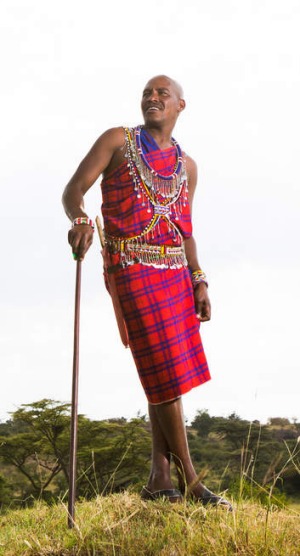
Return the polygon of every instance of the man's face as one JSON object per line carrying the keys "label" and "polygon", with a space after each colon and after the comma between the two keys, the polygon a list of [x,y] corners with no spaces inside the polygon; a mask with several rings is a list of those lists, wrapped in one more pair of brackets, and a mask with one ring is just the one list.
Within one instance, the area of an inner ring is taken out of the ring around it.
{"label": "man's face", "polygon": [[164,122],[174,125],[180,112],[181,112],[185,105],[183,99],[180,99],[180,94],[178,88],[168,79],[162,76],[160,77],[154,78],[148,82],[143,92],[141,104],[142,111],[145,123],[154,126]]}

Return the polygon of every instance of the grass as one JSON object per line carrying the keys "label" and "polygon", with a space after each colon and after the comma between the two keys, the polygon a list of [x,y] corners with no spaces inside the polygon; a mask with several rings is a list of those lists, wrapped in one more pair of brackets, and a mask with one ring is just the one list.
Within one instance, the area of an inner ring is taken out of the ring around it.
{"label": "grass", "polygon": [[231,555],[260,556],[300,556],[300,508],[296,506],[289,508],[267,507],[250,501],[237,503],[232,514],[221,508],[205,508],[199,504],[188,502],[172,504],[166,501],[143,502],[137,494],[126,492],[105,497],[98,496],[94,501],[84,501],[76,503],[76,527],[71,530],[67,528],[67,510],[63,503],[51,507],[39,502],[31,509],[11,510],[0,518],[0,556],[157,556],[227,556]]}

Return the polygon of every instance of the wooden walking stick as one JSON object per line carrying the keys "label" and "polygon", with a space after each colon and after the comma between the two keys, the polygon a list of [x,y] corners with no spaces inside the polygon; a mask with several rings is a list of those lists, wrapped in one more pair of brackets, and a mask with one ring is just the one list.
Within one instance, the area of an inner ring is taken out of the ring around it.
{"label": "wooden walking stick", "polygon": [[80,313],[80,301],[81,279],[81,261],[78,259],[76,266],[75,306],[74,327],[74,338],[73,361],[72,392],[71,424],[70,447],[69,487],[68,510],[68,527],[73,528],[75,524],[75,509],[76,487],[76,467],[77,445],[78,415],[78,389],[79,367],[79,335]]}

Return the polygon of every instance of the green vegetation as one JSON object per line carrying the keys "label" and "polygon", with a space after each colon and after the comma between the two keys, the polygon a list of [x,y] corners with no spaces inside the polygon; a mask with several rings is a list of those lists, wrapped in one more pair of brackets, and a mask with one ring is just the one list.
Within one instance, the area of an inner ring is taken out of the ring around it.
{"label": "green vegetation", "polygon": [[220,490],[229,489],[232,495],[241,495],[245,499],[257,499],[265,503],[272,498],[273,502],[286,502],[288,498],[300,501],[300,423],[290,423],[287,419],[275,418],[269,420],[268,424],[262,426],[257,420],[251,423],[233,414],[226,418],[220,417],[210,417],[206,411],[199,411],[192,424],[192,428],[188,435],[191,452],[194,462],[199,461],[199,466],[206,466],[214,487]]}
{"label": "green vegetation", "polygon": [[[24,405],[13,414],[11,420],[0,426],[0,503],[2,508],[10,505],[26,507],[35,500],[57,501],[63,498],[68,487],[68,470],[70,426],[69,405],[49,400],[43,400],[29,405]],[[79,414],[78,423],[78,470],[77,493],[79,497],[91,498],[100,493],[105,494],[119,491],[146,478],[148,461],[150,457],[150,436],[149,425],[142,416],[128,422],[124,419],[113,419],[106,421],[92,421]]]}
{"label": "green vegetation", "polygon": [[298,556],[300,552],[300,424],[280,418],[272,418],[265,426],[257,422],[250,423],[233,414],[226,418],[210,416],[207,411],[199,411],[187,432],[192,456],[207,486],[219,492],[226,492],[226,497],[232,499],[235,510],[232,514],[221,508],[205,508],[200,504],[185,499],[182,503],[171,504],[167,501],[147,502],[141,500],[138,494],[141,487],[147,480],[151,450],[150,424],[144,415],[128,421],[124,418],[93,422],[80,414],[79,420],[78,468],[76,515],[76,527],[70,531],[67,527],[67,501],[70,413],[70,405],[50,400],[42,400],[19,408],[6,423],[0,424],[0,501],[2,512],[0,520],[0,556],[229,556],[238,554],[248,556]]}
{"label": "green vegetation", "polygon": [[[219,491],[228,490],[232,496],[280,506],[288,501],[300,502],[300,423],[290,423],[287,419],[279,418],[270,419],[268,424],[262,425],[258,422],[251,423],[233,414],[226,418],[210,416],[207,411],[198,411],[188,431],[190,449],[195,464],[209,488]],[[21,406],[6,423],[0,424],[0,505],[2,509],[24,508],[33,504],[35,500],[43,500],[52,503],[65,499],[68,486],[68,474],[70,409],[69,405],[51,400],[42,400],[31,404]],[[79,499],[90,499],[100,494],[105,495],[122,491],[130,487],[137,493],[147,479],[151,454],[151,442],[150,425],[145,416],[139,416],[129,421],[123,418],[100,421],[94,421],[79,415],[77,493]]]}

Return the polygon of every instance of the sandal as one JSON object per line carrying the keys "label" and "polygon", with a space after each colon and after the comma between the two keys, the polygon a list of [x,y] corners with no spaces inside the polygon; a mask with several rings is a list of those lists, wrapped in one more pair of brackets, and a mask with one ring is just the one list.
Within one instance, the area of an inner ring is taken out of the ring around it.
{"label": "sandal", "polygon": [[205,487],[204,486],[204,490],[202,496],[196,498],[198,499],[195,500],[198,500],[204,505],[221,506],[231,512],[233,511],[233,507],[232,507],[231,503],[224,498],[211,492],[210,490]]}
{"label": "sandal", "polygon": [[159,490],[152,492],[151,491],[146,488],[148,487],[143,486],[143,487],[140,494],[142,500],[149,500],[154,501],[163,498],[167,499],[171,502],[178,502],[182,501],[182,495],[179,490],[175,489],[167,489]]}

